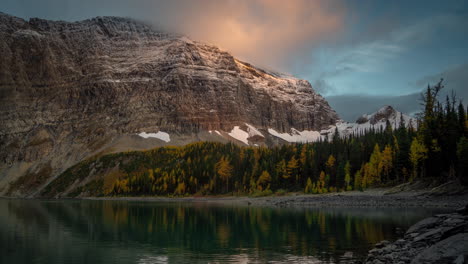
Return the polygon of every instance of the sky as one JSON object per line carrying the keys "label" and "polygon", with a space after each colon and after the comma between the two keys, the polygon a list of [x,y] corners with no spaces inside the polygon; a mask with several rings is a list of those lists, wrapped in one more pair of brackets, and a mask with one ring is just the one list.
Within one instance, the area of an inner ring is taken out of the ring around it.
{"label": "sky", "polygon": [[315,90],[324,96],[344,120],[353,121],[363,113],[370,113],[385,105],[392,105],[398,110],[411,114],[420,110],[419,94],[427,85],[436,83],[440,78],[444,78],[446,94],[452,90],[468,104],[468,0],[414,0],[410,1],[360,0],[153,0],[1,0],[0,11],[27,19],[33,17],[48,19],[74,21],[100,16],[124,16],[146,21],[163,30],[185,34],[193,39],[214,44],[238,57],[257,66],[290,74],[309,81]]}

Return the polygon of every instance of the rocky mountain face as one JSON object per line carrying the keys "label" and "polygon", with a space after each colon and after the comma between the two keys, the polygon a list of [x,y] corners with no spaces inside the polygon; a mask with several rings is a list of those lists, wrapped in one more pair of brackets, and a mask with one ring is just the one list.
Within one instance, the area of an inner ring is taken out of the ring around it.
{"label": "rocky mountain face", "polygon": [[76,22],[51,21],[34,18],[28,21],[0,13],[0,155],[0,195],[17,196],[33,196],[65,169],[87,157],[104,153],[145,149],[165,145],[180,145],[195,141],[208,140],[254,145],[269,145],[285,142],[276,133],[320,131],[336,124],[339,118],[323,97],[314,92],[309,82],[280,74],[269,72],[238,60],[228,53],[214,46],[192,41],[185,37],[161,32],[145,24],[126,18],[102,17]]}

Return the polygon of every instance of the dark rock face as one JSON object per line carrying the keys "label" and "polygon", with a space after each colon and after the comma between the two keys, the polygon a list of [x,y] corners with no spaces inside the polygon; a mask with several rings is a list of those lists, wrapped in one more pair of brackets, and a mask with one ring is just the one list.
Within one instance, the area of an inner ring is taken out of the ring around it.
{"label": "dark rock face", "polygon": [[[278,131],[288,131],[292,128],[303,130],[320,130],[336,123],[338,116],[323,98],[315,92],[307,81],[267,72],[235,59],[232,55],[213,46],[191,41],[184,37],[159,32],[147,25],[129,19],[112,17],[101,17],[73,23],[35,19],[28,21],[0,13],[0,171],[0,194],[13,195],[17,190],[9,190],[8,184],[23,175],[35,175],[47,164],[51,169],[51,177],[77,162],[95,153],[147,148],[166,144],[154,138],[144,142],[134,134],[145,131],[150,132],[164,131],[170,133],[173,140],[169,144],[181,144],[201,140],[219,140],[201,132],[210,130],[230,131],[235,125],[247,123],[261,129],[273,128]],[[45,185],[50,177],[42,177],[38,179],[30,179],[26,182],[36,182],[37,187]],[[30,188],[16,195],[34,195],[34,188]]]}
{"label": "dark rock face", "polygon": [[468,215],[464,214],[455,213],[453,214],[446,214],[438,215],[423,220],[409,228],[404,237],[392,243],[385,241],[380,242],[369,253],[366,263],[410,263],[414,264],[421,263],[466,263],[468,255]]}
{"label": "dark rock face", "polygon": [[374,113],[370,119],[370,123],[373,124],[375,124],[382,120],[396,119],[396,111],[393,107],[389,106],[385,106],[378,111],[379,112]]}

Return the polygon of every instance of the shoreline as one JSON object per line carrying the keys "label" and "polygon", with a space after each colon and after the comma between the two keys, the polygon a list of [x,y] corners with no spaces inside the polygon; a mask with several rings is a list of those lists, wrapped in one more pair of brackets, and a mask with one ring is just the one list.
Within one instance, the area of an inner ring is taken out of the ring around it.
{"label": "shoreline", "polygon": [[62,198],[44,198],[22,197],[0,197],[4,199],[49,200],[54,201],[79,200],[112,201],[147,202],[176,203],[199,203],[223,205],[261,206],[282,208],[285,207],[354,207],[377,208],[414,208],[418,207],[427,208],[456,209],[468,205],[468,189],[454,191],[434,192],[435,189],[424,188],[420,189],[408,188],[401,188],[401,185],[396,187],[374,188],[363,191],[350,191],[333,193],[321,194],[287,193],[283,195],[272,195],[259,197],[227,195],[213,196],[198,196],[176,197],[152,196],[121,196]]}
{"label": "shoreline", "polygon": [[295,194],[279,196],[250,197],[248,196],[229,196],[175,197],[89,197],[76,198],[82,200],[124,201],[137,202],[158,202],[189,203],[202,203],[213,204],[259,206],[284,207],[368,207],[370,208],[389,207],[399,208],[412,207],[455,209],[468,205],[468,194],[444,195],[432,195],[409,192],[404,192],[392,194],[385,194],[390,189],[371,189],[363,192],[356,191],[322,194]]}

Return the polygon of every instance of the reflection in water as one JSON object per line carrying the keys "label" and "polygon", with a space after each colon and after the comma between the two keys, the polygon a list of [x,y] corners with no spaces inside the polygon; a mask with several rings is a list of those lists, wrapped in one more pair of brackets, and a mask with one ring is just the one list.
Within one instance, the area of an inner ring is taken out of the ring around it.
{"label": "reflection in water", "polygon": [[334,263],[354,258],[361,259],[373,244],[384,239],[391,240],[413,223],[436,212],[425,210],[343,208],[315,209],[281,209],[240,206],[223,206],[198,203],[189,204],[111,201],[78,201],[0,200],[0,263],[185,263],[232,262],[237,263],[260,262]]}

